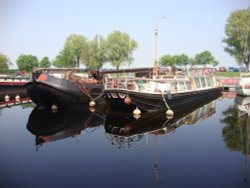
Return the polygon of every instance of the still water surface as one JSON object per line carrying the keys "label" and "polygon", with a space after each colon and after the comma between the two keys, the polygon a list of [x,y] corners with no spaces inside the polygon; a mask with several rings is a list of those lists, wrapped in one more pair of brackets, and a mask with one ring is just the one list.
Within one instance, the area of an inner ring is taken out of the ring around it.
{"label": "still water surface", "polygon": [[234,99],[220,98],[201,107],[187,110],[177,113],[175,118],[168,120],[161,112],[142,115],[138,120],[129,115],[116,112],[111,113],[104,109],[92,113],[87,110],[59,111],[54,114],[49,111],[37,109],[28,105],[14,106],[0,109],[0,188],[7,188],[24,187],[28,188],[73,187],[88,187],[92,188],[99,187],[172,187],[200,187],[227,188],[250,187],[250,175],[248,171],[250,160],[248,155],[249,151],[248,126],[248,115],[243,112],[239,115],[239,111]]}

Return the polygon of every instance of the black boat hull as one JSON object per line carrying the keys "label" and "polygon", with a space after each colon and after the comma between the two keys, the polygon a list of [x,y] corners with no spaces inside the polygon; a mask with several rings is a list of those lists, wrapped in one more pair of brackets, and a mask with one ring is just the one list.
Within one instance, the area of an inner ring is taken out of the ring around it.
{"label": "black boat hull", "polygon": [[89,84],[84,84],[75,82],[68,80],[58,78],[46,75],[47,80],[38,80],[39,76],[37,77],[33,77],[33,81],[26,84],[26,89],[29,96],[34,103],[38,106],[44,106],[49,108],[54,105],[66,108],[78,106],[83,104],[87,104],[91,101],[97,98],[101,95],[103,87],[101,83]]}
{"label": "black boat hull", "polygon": [[27,128],[32,134],[36,135],[36,145],[39,145],[45,142],[59,140],[81,134],[81,130],[82,131],[87,128],[95,128],[100,126],[104,121],[102,116],[95,112],[91,112],[87,110],[83,110],[83,108],[79,109],[59,109],[55,114],[49,109],[40,109],[36,106],[32,111],[29,117],[27,124]]}
{"label": "black boat hull", "polygon": [[[113,89],[108,90],[104,90],[104,98],[111,108],[129,111],[133,111],[136,107],[143,111],[152,111],[156,110],[167,109],[167,105],[171,108],[177,108],[185,104],[186,103],[194,102],[198,99],[200,99],[210,97],[216,95],[221,92],[221,88],[217,86],[217,88],[208,89],[204,90],[188,92],[184,93],[177,93],[172,95],[164,94],[165,95],[159,94],[155,94],[136,92],[125,90],[117,90],[119,89],[111,90]],[[125,102],[125,97],[128,97],[132,100],[129,104]],[[164,103],[163,96],[166,101],[166,104],[165,101]]]}
{"label": "black boat hull", "polygon": [[141,117],[134,116],[130,113],[124,115],[124,112],[114,110],[107,115],[105,123],[105,129],[107,141],[113,146],[120,148],[137,148],[147,146],[145,145],[155,144],[156,139],[155,134],[157,136],[157,140],[163,137],[158,137],[160,135],[165,136],[170,133],[174,133],[176,129],[184,125],[192,125],[199,121],[199,120],[203,120],[212,116],[216,113],[216,100],[222,96],[221,93],[217,93],[217,95],[207,97],[202,99],[200,98],[195,101],[197,102],[186,103],[186,105],[179,106],[178,108],[174,108],[175,113],[173,117],[169,119],[166,116],[165,110],[161,110],[143,113]]}

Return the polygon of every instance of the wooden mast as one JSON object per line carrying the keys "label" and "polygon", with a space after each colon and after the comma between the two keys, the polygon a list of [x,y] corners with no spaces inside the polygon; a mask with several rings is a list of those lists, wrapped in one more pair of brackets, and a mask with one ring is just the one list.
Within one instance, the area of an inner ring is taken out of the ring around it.
{"label": "wooden mast", "polygon": [[165,19],[165,16],[161,17],[163,18],[158,18],[157,21],[155,31],[154,29],[155,33],[154,31],[155,39],[154,54],[154,61],[153,72],[153,76],[158,76],[158,72],[157,57],[157,50],[158,40],[159,24],[160,19]]}
{"label": "wooden mast", "polygon": [[157,76],[158,74],[157,58],[157,52],[158,38],[158,34],[159,26],[158,21],[155,29],[155,34],[154,32],[155,36],[155,40],[154,53],[154,61],[153,72],[153,76]]}

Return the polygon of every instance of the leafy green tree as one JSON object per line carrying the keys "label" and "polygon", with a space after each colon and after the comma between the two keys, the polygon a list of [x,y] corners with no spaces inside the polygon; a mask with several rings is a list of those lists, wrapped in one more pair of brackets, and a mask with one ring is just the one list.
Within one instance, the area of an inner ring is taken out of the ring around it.
{"label": "leafy green tree", "polygon": [[40,62],[39,64],[41,68],[42,67],[46,68],[50,67],[51,64],[48,57],[44,57]]}
{"label": "leafy green tree", "polygon": [[73,55],[69,53],[66,51],[61,51],[56,57],[53,61],[52,64],[57,67],[61,68],[65,67],[63,68],[71,68],[76,66],[76,61],[75,63]]}
{"label": "leafy green tree", "polygon": [[88,47],[87,52],[83,54],[83,58],[85,62],[85,64],[88,68],[93,69],[100,69],[107,60],[106,59],[105,52],[106,52],[104,47],[105,41],[105,40],[102,36],[98,35],[96,35],[93,40],[92,40],[88,42]]}
{"label": "leafy green tree", "polygon": [[192,57],[190,58],[189,59],[189,63],[191,66],[191,67],[195,65],[196,63],[195,59]]}
{"label": "leafy green tree", "polygon": [[183,54],[179,55],[176,55],[174,56],[176,60],[176,66],[184,66],[189,64],[189,57],[187,55]]}
{"label": "leafy green tree", "polygon": [[8,57],[5,55],[0,53],[0,71],[3,72],[10,69],[9,68],[10,63]]}
{"label": "leafy green tree", "polygon": [[170,55],[165,55],[161,57],[159,61],[159,64],[162,66],[168,66],[172,67],[176,65],[176,58],[174,56]]}
{"label": "leafy green tree", "polygon": [[212,54],[208,51],[203,51],[205,52],[201,52],[201,53],[196,55],[194,61],[195,59],[195,64],[198,65],[203,65],[205,66],[209,64],[213,66],[215,66],[219,64],[217,60],[216,61]]}
{"label": "leafy green tree", "polygon": [[159,63],[160,65],[165,66],[175,67],[176,66],[184,66],[189,64],[190,63],[189,61],[189,57],[187,55],[183,54],[179,55],[165,55],[160,58]]}
{"label": "leafy green tree", "polygon": [[33,55],[25,55],[23,54],[19,56],[16,61],[19,70],[25,70],[29,72],[31,72],[34,67],[38,67],[39,64],[38,61],[37,57]]}
{"label": "leafy green tree", "polygon": [[249,69],[250,57],[250,8],[247,9],[237,10],[231,13],[229,17],[225,26],[225,33],[226,37],[222,40],[226,45],[224,48],[225,51],[235,58],[239,65],[244,64],[246,67],[248,71]]}
{"label": "leafy green tree", "polygon": [[105,45],[107,61],[111,62],[112,65],[118,69],[122,64],[126,64],[130,65],[133,60],[132,53],[137,47],[138,46],[137,42],[133,39],[131,39],[129,35],[126,33],[122,33],[121,31],[117,30],[115,30],[115,31],[109,34],[106,41],[104,47]]}
{"label": "leafy green tree", "polygon": [[80,63],[84,63],[83,61],[84,53],[86,53],[87,49],[87,41],[85,37],[81,35],[78,35],[74,34],[67,37],[67,38],[63,49],[56,58],[53,63],[54,66],[61,67],[74,67],[79,68],[80,64]]}

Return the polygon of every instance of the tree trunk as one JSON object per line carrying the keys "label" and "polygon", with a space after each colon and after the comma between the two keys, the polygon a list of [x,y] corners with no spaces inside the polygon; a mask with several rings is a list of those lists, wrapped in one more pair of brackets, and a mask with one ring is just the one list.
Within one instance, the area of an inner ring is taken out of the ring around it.
{"label": "tree trunk", "polygon": [[80,64],[80,57],[78,55],[76,58],[76,68],[79,68]]}
{"label": "tree trunk", "polygon": [[249,71],[250,57],[250,52],[249,52],[245,60],[245,63],[246,67],[248,73]]}

